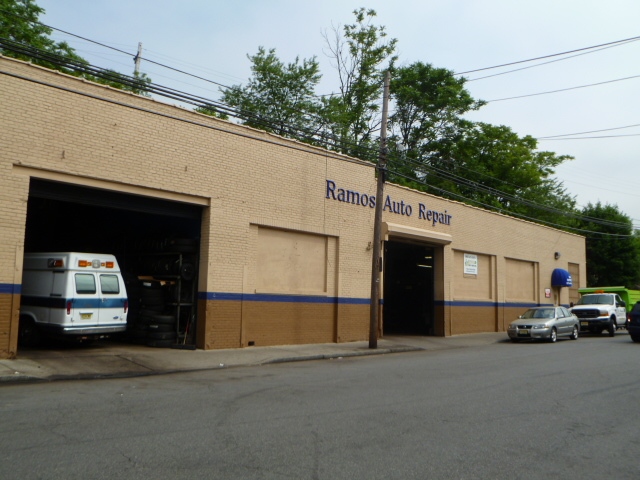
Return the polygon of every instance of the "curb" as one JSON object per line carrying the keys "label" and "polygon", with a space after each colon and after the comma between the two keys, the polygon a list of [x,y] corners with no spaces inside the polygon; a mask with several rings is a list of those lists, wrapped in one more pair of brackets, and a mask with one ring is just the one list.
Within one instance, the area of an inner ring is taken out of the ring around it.
{"label": "curb", "polygon": [[397,346],[366,350],[337,352],[326,354],[315,354],[291,356],[286,356],[263,361],[242,363],[213,365],[199,368],[191,368],[156,370],[152,370],[141,372],[119,372],[95,374],[80,373],[67,375],[55,374],[44,377],[17,374],[0,376],[0,385],[45,383],[59,381],[116,379],[121,378],[130,378],[185,373],[251,366],[299,362],[308,361],[337,359],[353,357],[379,355],[420,351],[424,351],[424,348],[402,345]]}

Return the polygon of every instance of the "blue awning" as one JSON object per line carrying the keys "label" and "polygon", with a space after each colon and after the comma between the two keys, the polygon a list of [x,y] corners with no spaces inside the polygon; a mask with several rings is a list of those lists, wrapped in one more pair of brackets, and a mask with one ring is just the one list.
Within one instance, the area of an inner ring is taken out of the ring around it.
{"label": "blue awning", "polygon": [[559,287],[572,286],[572,278],[570,273],[566,270],[559,268],[553,269],[551,280],[552,286]]}

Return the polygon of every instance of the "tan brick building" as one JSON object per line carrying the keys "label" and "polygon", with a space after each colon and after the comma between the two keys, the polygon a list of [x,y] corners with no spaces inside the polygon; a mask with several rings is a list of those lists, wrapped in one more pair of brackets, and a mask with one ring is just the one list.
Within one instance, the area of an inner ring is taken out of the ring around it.
{"label": "tan brick building", "polygon": [[[202,349],[364,340],[369,337],[369,301],[371,285],[371,260],[376,183],[373,165],[180,108],[91,83],[0,56],[0,359],[16,356],[23,253],[27,251],[100,251],[116,254],[126,270],[134,276],[148,276],[159,264],[158,244],[193,242],[199,247],[185,254],[195,265],[195,278],[182,282],[183,291],[193,289],[193,297],[182,303],[187,322],[177,316],[178,329],[195,324],[193,342]],[[385,192],[381,335],[397,332],[432,335],[504,331],[508,322],[530,305],[568,303],[585,282],[585,238],[389,184]],[[552,272],[559,268],[570,272],[574,286],[566,288],[552,286]]]}

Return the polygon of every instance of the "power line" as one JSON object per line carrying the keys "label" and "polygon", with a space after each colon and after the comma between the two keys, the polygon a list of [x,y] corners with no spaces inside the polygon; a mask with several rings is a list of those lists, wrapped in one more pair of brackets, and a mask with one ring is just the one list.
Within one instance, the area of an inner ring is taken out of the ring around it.
{"label": "power line", "polygon": [[640,134],[627,134],[625,135],[614,135],[592,136],[582,137],[560,138],[550,138],[542,137],[537,140],[550,141],[574,140],[584,140],[597,139],[616,138],[631,137],[640,136]]}
{"label": "power line", "polygon": [[550,136],[545,136],[537,137],[538,140],[544,139],[544,140],[556,138],[561,137],[566,137],[585,134],[603,132],[608,131],[619,130],[628,128],[639,127],[640,124],[634,124],[632,125],[623,126],[619,127],[615,127],[604,129],[594,130],[574,133],[566,134],[562,134]]}
{"label": "power line", "polygon": [[616,79],[590,84],[549,91],[537,93],[518,96],[504,98],[491,100],[486,101],[486,103],[492,103],[501,101],[517,99],[529,97],[549,94],[567,91],[578,89],[591,87],[633,79],[640,77],[640,75],[636,75],[628,77]]}
{"label": "power line", "polygon": [[[10,48],[19,53],[53,63],[63,67],[90,74],[106,80],[122,83],[149,93],[154,93],[166,97],[189,103],[200,108],[213,108],[230,114],[239,118],[247,119],[273,128],[274,124],[271,119],[263,119],[258,116],[247,114],[219,102],[188,94],[169,88],[154,84],[146,85],[141,85],[139,80],[81,62],[75,61],[49,52],[41,51],[33,47],[0,38],[0,44],[6,48]],[[361,148],[362,152],[373,153],[372,149],[355,144],[343,143],[327,143],[325,138],[324,142],[316,137],[315,143],[323,145],[327,148]],[[465,183],[475,189],[479,189],[480,185],[475,182],[470,182],[463,178],[438,169],[432,169],[442,176],[448,174],[448,178],[459,183]],[[288,126],[292,133],[297,130],[302,134],[303,139],[308,139],[319,132],[313,132],[299,128]],[[507,194],[498,190],[487,187],[483,187],[486,193],[507,198]],[[532,207],[550,210],[546,207],[527,201],[527,205]],[[523,199],[511,196],[510,201],[522,203]],[[424,164],[415,164],[414,167],[424,168]],[[566,212],[558,210],[554,213],[566,214]],[[473,203],[479,203],[475,200],[466,199]]]}
{"label": "power line", "polygon": [[640,36],[638,36],[597,45],[553,54],[532,58],[525,60],[516,61],[499,65],[454,73],[454,75],[460,75],[504,67],[549,58],[565,55],[572,53],[598,48],[610,45],[614,45],[639,40]]}
{"label": "power line", "polygon": [[494,74],[476,78],[470,79],[466,79],[466,83],[485,79],[508,74],[520,71],[538,67],[549,64],[563,61],[580,56],[587,55],[601,51],[607,49],[614,48],[621,45],[633,42],[638,40],[635,39],[615,45],[608,46],[601,48],[588,52],[581,53],[563,58],[553,60],[529,66],[506,71]]}
{"label": "power line", "polygon": [[[640,36],[636,36],[616,41],[584,48],[563,52],[505,64],[457,73],[454,75],[459,75],[492,69],[510,65],[524,63],[541,59],[564,55],[571,53],[597,49],[596,51],[621,45],[639,40]],[[486,103],[517,99],[540,95],[555,93],[594,86],[636,78],[640,75],[630,77],[592,84],[551,91],[506,98],[490,100]],[[108,45],[43,23],[35,20],[35,22],[45,27],[74,37],[129,56],[133,58],[136,55]],[[214,81],[170,66],[168,65],[145,58],[146,62],[213,84],[226,89],[231,89],[232,87]],[[607,137],[581,137],[585,139],[616,138],[616,136],[609,136]],[[336,94],[329,94],[327,95],[314,95],[315,98],[334,95]],[[297,110],[293,111],[307,115],[307,113]],[[540,139],[550,139],[553,137],[540,137]],[[477,80],[489,77],[483,77],[467,81]],[[595,52],[587,52],[579,55],[589,54]],[[535,65],[527,68],[532,68],[540,65]],[[560,61],[565,59],[553,60]],[[552,62],[546,62],[541,65]]]}
{"label": "power line", "polygon": [[427,184],[426,182],[396,171],[388,170],[393,174],[406,179],[426,186],[432,189],[440,192],[463,200],[463,203],[469,203],[482,206],[489,210],[497,212],[506,215],[542,224],[563,230],[567,230],[580,233],[587,233],[597,235],[604,237],[623,238],[631,238],[635,235],[611,234],[612,233],[599,232],[562,225],[528,216],[515,212],[510,211],[506,209],[498,209],[494,206],[481,202],[447,190]]}
{"label": "power line", "polygon": [[[617,222],[590,217],[544,205],[525,199],[519,197],[465,178],[435,167],[426,165],[424,163],[408,159],[398,160],[396,157],[393,162],[397,165],[409,166],[414,169],[423,169],[423,173],[430,173],[442,179],[453,181],[460,185],[464,185],[477,192],[483,192],[493,196],[503,198],[512,202],[551,213],[570,217],[578,220],[585,221],[615,228],[627,228],[628,224],[621,222]],[[466,199],[472,202],[477,201],[472,199]]]}

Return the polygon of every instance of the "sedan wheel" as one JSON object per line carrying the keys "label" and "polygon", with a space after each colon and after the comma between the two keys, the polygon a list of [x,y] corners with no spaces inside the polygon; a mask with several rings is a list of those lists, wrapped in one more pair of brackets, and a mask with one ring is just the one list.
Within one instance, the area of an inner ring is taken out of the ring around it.
{"label": "sedan wheel", "polygon": [[551,330],[549,338],[549,342],[554,343],[557,341],[557,332],[555,328],[555,327]]}
{"label": "sedan wheel", "polygon": [[631,336],[632,341],[636,343],[640,343],[640,336]]}
{"label": "sedan wheel", "polygon": [[570,337],[571,340],[576,340],[578,339],[579,331],[578,327],[574,325],[572,333]]}

